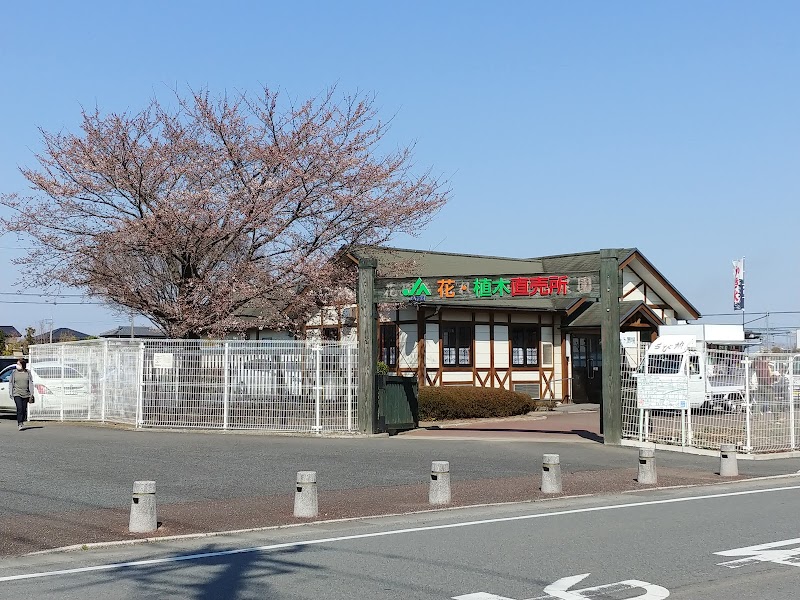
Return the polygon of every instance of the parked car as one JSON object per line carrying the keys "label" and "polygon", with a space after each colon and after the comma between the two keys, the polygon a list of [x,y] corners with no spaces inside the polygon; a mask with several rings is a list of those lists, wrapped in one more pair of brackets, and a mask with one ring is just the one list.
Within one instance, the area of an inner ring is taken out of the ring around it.
{"label": "parked car", "polygon": [[16,368],[14,364],[7,366],[0,371],[0,409],[9,410],[16,410],[15,403],[9,394],[8,387],[11,375]]}
{"label": "parked car", "polygon": [[[48,410],[60,410],[62,406],[66,411],[85,410],[88,406],[91,388],[89,380],[77,370],[68,366],[63,366],[56,362],[40,362],[28,364],[34,386],[34,398],[38,406],[34,409],[36,412]],[[12,365],[0,371],[0,408],[15,409],[14,401],[9,397],[8,385],[11,375],[16,366]]]}
{"label": "parked car", "polygon": [[0,356],[0,370],[4,369],[9,366],[14,366],[18,361],[20,357],[14,356]]}

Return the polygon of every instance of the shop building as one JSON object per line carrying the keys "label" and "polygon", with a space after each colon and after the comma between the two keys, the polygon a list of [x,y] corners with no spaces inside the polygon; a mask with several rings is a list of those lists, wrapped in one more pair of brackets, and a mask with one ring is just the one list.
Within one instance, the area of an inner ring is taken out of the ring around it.
{"label": "shop building", "polygon": [[[602,384],[601,312],[599,302],[593,298],[592,286],[599,287],[600,251],[520,259],[367,246],[355,248],[343,258],[356,266],[360,259],[376,258],[379,282],[399,277],[397,285],[387,284],[379,310],[378,359],[387,364],[392,374],[417,375],[420,385],[501,387],[527,393],[536,398],[578,402],[600,402]],[[636,248],[617,251],[620,274],[620,331],[632,345],[655,340],[659,326],[699,319],[700,313]],[[305,337],[331,340],[356,338],[356,304],[345,303],[324,309],[306,324]]]}

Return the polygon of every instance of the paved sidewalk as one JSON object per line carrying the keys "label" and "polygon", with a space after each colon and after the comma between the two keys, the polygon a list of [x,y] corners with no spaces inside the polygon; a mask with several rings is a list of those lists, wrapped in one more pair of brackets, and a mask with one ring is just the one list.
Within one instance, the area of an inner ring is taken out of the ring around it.
{"label": "paved sidewalk", "polygon": [[536,411],[520,417],[434,422],[420,422],[420,429],[402,433],[403,436],[415,438],[477,440],[564,442],[602,442],[599,426],[599,405],[561,405],[554,411]]}

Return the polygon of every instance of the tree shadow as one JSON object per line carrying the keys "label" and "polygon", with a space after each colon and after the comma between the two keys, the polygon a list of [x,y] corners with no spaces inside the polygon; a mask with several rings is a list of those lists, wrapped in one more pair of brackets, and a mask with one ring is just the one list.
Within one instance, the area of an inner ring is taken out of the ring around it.
{"label": "tree shadow", "polygon": [[215,545],[207,545],[189,553],[163,557],[174,559],[169,562],[150,564],[136,564],[137,559],[132,560],[130,565],[110,570],[101,570],[89,575],[76,574],[69,578],[70,584],[49,589],[60,597],[110,597],[109,591],[112,587],[117,593],[129,588],[136,597],[147,598],[192,598],[198,600],[209,600],[251,598],[279,598],[278,592],[270,582],[271,577],[307,571],[310,576],[322,568],[296,558],[310,548],[302,545],[274,551],[243,550],[239,552]]}

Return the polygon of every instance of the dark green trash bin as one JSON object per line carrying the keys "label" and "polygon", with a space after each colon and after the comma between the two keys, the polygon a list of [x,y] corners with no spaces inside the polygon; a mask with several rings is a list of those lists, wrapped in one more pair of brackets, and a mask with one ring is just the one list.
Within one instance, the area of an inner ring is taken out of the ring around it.
{"label": "dark green trash bin", "polygon": [[416,377],[407,377],[390,375],[376,376],[378,391],[378,424],[380,432],[388,432],[392,435],[398,432],[417,428],[419,424],[418,395],[418,382]]}

